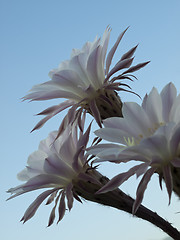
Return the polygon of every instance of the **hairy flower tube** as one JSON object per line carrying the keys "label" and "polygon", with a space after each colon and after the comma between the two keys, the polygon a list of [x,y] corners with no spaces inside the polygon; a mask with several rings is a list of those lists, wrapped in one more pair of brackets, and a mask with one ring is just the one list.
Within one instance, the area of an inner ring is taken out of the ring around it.
{"label": "hairy flower tube", "polygon": [[[106,56],[111,30],[108,26],[103,35],[102,39],[96,37],[93,42],[87,42],[82,49],[73,49],[70,60],[62,62],[57,69],[50,71],[49,75],[51,80],[33,87],[27,95],[22,98],[25,100],[35,101],[62,98],[68,99],[67,100],[57,105],[51,107],[37,114],[46,116],[36,125],[32,131],[40,128],[51,118],[65,109],[70,108],[69,112],[65,117],[59,129],[59,134],[64,129],[67,124],[74,121],[75,119],[79,119],[83,111],[88,112],[93,115],[100,127],[103,119],[110,117],[117,116],[122,117],[121,107],[122,109],[122,103],[116,91],[124,91],[131,92],[129,85],[122,83],[122,80],[126,79],[130,80],[134,77],[131,73],[138,70],[146,65],[148,62],[141,63],[135,66],[130,67],[134,59],[133,55],[137,47],[137,45],[123,55],[113,68],[110,69],[111,63],[115,52],[121,40],[127,29],[120,34],[114,45]],[[119,70],[127,69],[120,74]],[[115,72],[119,75],[114,76]]]}
{"label": "hairy flower tube", "polygon": [[93,170],[91,170],[83,153],[83,148],[86,147],[89,135],[90,126],[84,134],[80,133],[79,139],[77,135],[77,127],[67,128],[60,137],[56,139],[57,132],[55,131],[50,133],[46,139],[40,142],[39,149],[29,156],[26,168],[18,174],[19,180],[25,181],[25,183],[14,188],[8,190],[9,193],[13,194],[9,199],[13,198],[22,194],[39,189],[47,189],[39,195],[26,211],[21,221],[25,222],[31,218],[32,218],[43,201],[48,197],[47,204],[55,202],[55,204],[50,215],[48,226],[49,226],[55,221],[55,214],[56,206],[58,209],[58,223],[63,218],[66,208],[66,204],[69,212],[73,206],[74,198],[81,202],[81,201],[73,188],[78,185],[78,181],[86,182],[89,181],[100,185],[94,174]]}
{"label": "hairy flower tube", "polygon": [[118,163],[131,161],[133,160],[142,162],[124,173],[120,173],[112,179],[97,192],[102,193],[113,190],[119,186],[130,177],[135,174],[138,176],[143,175],[137,190],[137,197],[133,208],[133,212],[136,212],[143,199],[144,192],[151,177],[155,173],[159,173],[160,187],[162,179],[164,179],[170,200],[173,189],[180,197],[180,124],[180,95],[176,96],[176,88],[172,83],[168,83],[159,94],[155,88],[153,88],[149,95],[146,95],[141,106],[135,103],[124,103],[122,110],[124,118],[111,118],[104,120],[104,128],[98,130],[94,133],[101,138],[115,143],[113,143],[96,145],[88,149],[88,153],[98,156],[96,162],[109,161]]}

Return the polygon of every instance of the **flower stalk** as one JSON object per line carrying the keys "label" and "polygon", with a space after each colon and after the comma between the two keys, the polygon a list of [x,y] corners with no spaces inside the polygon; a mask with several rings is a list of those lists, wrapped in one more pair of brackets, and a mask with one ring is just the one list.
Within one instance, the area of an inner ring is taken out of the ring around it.
{"label": "flower stalk", "polygon": [[[102,194],[96,194],[96,192],[101,188],[96,184],[92,183],[89,181],[87,182],[81,181],[77,183],[79,184],[75,184],[73,190],[78,195],[83,198],[89,201],[95,202],[104,205],[109,206],[128,213],[132,214],[132,210],[134,202],[134,199],[129,196],[123,192],[118,188],[112,191],[107,192]],[[142,205],[140,205],[138,209],[134,215],[135,216],[151,223],[162,230],[175,240],[179,240],[180,238],[180,232],[175,228],[167,221],[165,220],[155,212],[154,212],[147,208]],[[99,174],[99,181],[104,185],[110,180],[106,177],[102,175],[97,171],[95,169],[95,173],[97,177]]]}

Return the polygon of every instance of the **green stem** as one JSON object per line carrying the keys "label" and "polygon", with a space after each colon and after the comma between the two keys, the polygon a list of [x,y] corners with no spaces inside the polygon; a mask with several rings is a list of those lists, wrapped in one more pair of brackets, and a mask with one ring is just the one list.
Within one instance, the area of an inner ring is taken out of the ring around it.
{"label": "green stem", "polygon": [[[77,185],[75,183],[74,192],[83,198],[87,200],[115,208],[129,213],[132,214],[132,207],[134,203],[134,199],[127,195],[119,189],[114,190],[103,194],[96,194],[96,193],[102,186],[97,185],[90,182],[79,181]],[[149,222],[163,230],[166,233],[175,240],[180,240],[180,232],[175,228],[167,221],[165,220],[156,213],[147,208],[142,205],[140,205],[140,206],[135,214],[136,217],[140,218]],[[101,178],[99,178],[99,179],[103,185],[109,181],[108,179],[96,171],[96,177],[98,173]]]}

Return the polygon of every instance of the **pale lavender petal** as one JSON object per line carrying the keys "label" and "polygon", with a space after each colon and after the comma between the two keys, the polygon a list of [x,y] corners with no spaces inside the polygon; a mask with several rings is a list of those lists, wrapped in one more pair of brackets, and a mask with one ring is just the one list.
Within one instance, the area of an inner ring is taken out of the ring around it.
{"label": "pale lavender petal", "polygon": [[58,129],[57,134],[55,140],[57,140],[62,133],[63,133],[66,128],[68,124],[68,117],[66,114],[62,121]]}
{"label": "pale lavender petal", "polygon": [[[124,142],[124,136],[127,140],[128,136],[131,140],[133,136],[134,137],[139,139],[138,140],[144,136],[148,133],[148,129],[151,125],[150,124],[147,116],[143,109],[139,109],[141,108],[135,103],[125,103],[124,110],[123,111],[127,116],[128,114],[128,118],[112,117],[107,119],[103,121],[105,128],[110,128],[121,131],[121,132],[117,133],[119,134],[119,137],[123,135],[123,142],[120,143],[126,144],[125,140]],[[142,123],[142,124],[137,123],[137,128],[138,126],[139,130],[134,127],[134,123],[136,123],[136,119]],[[111,134],[109,130],[109,135],[113,135],[115,133]],[[104,138],[103,135],[102,138]],[[102,132],[104,131],[103,129]]]}
{"label": "pale lavender petal", "polygon": [[40,174],[37,172],[40,172],[36,170],[36,173],[38,174],[33,174],[33,172],[29,172],[29,170],[26,166],[26,168],[22,170],[22,171],[17,174],[17,178],[21,181],[27,181],[32,177],[33,177],[35,176]]}
{"label": "pale lavender petal", "polygon": [[[127,150],[125,154],[124,151],[127,149],[123,150],[122,151],[121,153],[116,156],[116,161],[123,162],[134,161],[138,161],[139,163],[139,161],[143,162],[150,163],[149,158],[148,160],[148,156],[144,156],[135,152],[134,153],[130,151]],[[128,149],[130,148],[126,148]]]}
{"label": "pale lavender petal", "polygon": [[68,123],[73,123],[75,119],[76,114],[76,110],[78,106],[78,104],[74,104],[69,110],[67,115],[68,121]]}
{"label": "pale lavender petal", "polygon": [[152,124],[158,124],[163,122],[162,111],[162,100],[156,88],[153,88],[148,96],[146,100],[146,108],[145,110],[147,114],[148,115],[150,120],[151,120]]}
{"label": "pale lavender petal", "polygon": [[146,141],[144,145],[144,142],[146,139],[143,140],[139,143],[134,145],[125,147],[122,151],[118,157],[121,157],[121,155],[125,157],[125,156],[128,157],[128,156],[132,158],[133,157],[134,157],[134,161],[135,159],[136,161],[138,156],[140,161],[144,161],[146,162],[149,158],[150,157],[151,159],[152,154],[150,153],[152,153],[151,149],[149,150],[148,142],[146,145]]}
{"label": "pale lavender petal", "polygon": [[175,155],[178,150],[180,142],[180,128],[178,125],[177,128],[174,129],[172,137],[170,141],[170,148],[173,155]]}
{"label": "pale lavender petal", "polygon": [[49,115],[45,117],[39,121],[31,131],[32,132],[41,128],[47,121],[53,117],[52,115]]}
{"label": "pale lavender petal", "polygon": [[123,73],[119,75],[115,77],[114,77],[109,81],[114,82],[117,80],[121,80],[126,79],[127,81],[127,79],[133,82],[134,80],[132,78],[136,79],[137,81],[137,79],[134,75],[130,74],[127,74],[123,75]]}
{"label": "pale lavender petal", "polygon": [[106,88],[106,89],[110,89],[116,91],[124,91],[130,93],[131,93],[139,97],[140,98],[141,98],[140,95],[134,92],[123,88],[110,85],[109,84]]}
{"label": "pale lavender petal", "polygon": [[[50,152],[50,148],[52,145],[57,134],[57,131],[54,131],[50,133],[47,138],[43,140],[40,142],[38,151],[41,151],[47,154],[47,157]],[[35,157],[34,160],[36,159]]]}
{"label": "pale lavender petal", "polygon": [[121,60],[128,59],[126,58],[131,58],[136,50],[138,45],[137,45],[124,54],[123,55],[121,58]]}
{"label": "pale lavender petal", "polygon": [[58,211],[59,214],[59,218],[57,222],[58,224],[60,220],[61,221],[65,214],[66,207],[65,204],[65,194],[63,190],[61,197],[59,206]]}
{"label": "pale lavender petal", "polygon": [[53,187],[51,186],[57,187],[57,186],[61,187],[65,185],[66,185],[67,182],[59,176],[43,174],[36,176],[33,178],[32,178],[24,184],[23,189],[25,191],[31,191],[42,188],[49,187]]}
{"label": "pale lavender petal", "polygon": [[72,132],[64,142],[63,145],[61,142],[61,147],[59,152],[59,156],[61,159],[61,160],[70,165],[72,164],[74,154],[76,153],[76,146],[72,138]]}
{"label": "pale lavender petal", "polygon": [[111,65],[112,59],[117,48],[123,36],[129,27],[125,29],[119,36],[117,40],[109,52],[106,59],[106,75],[109,71],[110,65]]}
{"label": "pale lavender petal", "polygon": [[16,187],[12,188],[11,187],[8,191],[7,189],[7,193],[8,193],[15,194],[13,195],[6,200],[9,200],[16,197],[25,193],[26,191],[23,190],[24,184],[22,184]]}
{"label": "pale lavender petal", "polygon": [[121,147],[117,144],[97,144],[99,145],[92,146],[86,149],[86,150],[89,156],[90,155],[96,155],[101,152],[102,152],[107,149],[114,149],[115,152],[117,148],[118,149]]}
{"label": "pale lavender petal", "polygon": [[73,199],[74,201],[73,196],[72,190],[73,186],[71,182],[69,185],[68,183],[68,186],[66,188],[66,193],[67,203],[69,211],[72,209],[73,203]]}
{"label": "pale lavender petal", "polygon": [[91,128],[92,122],[91,122],[88,127],[86,131],[79,139],[77,145],[77,149],[83,146],[85,148],[86,148],[89,138],[89,136]]}
{"label": "pale lavender petal", "polygon": [[67,100],[57,105],[55,105],[46,109],[36,115],[48,115],[53,113],[57,111],[58,111],[58,114],[61,110],[62,111],[67,108],[73,105],[75,102],[70,100]]}
{"label": "pale lavender petal", "polygon": [[33,92],[25,96],[24,99],[25,100],[31,99],[31,101],[37,101],[53,99],[58,98],[65,98],[72,99],[78,101],[80,100],[80,96],[77,95],[76,92],[72,92],[63,90],[52,90],[48,89],[50,90]]}
{"label": "pale lavender petal", "polygon": [[150,61],[146,61],[148,62],[141,63],[134,66],[133,66],[126,71],[121,74],[125,74],[130,73],[136,71],[137,71],[142,68],[145,67],[149,62],[150,64]]}
{"label": "pale lavender petal", "polygon": [[[87,114],[86,110],[83,109],[83,108],[79,108],[77,112],[78,112],[77,123],[78,126],[80,130],[80,136],[83,135],[84,128],[86,116],[86,112]],[[77,138],[76,136],[76,141],[74,142],[77,142]]]}
{"label": "pale lavender petal", "polygon": [[166,186],[169,197],[169,203],[170,205],[172,191],[173,189],[173,183],[171,171],[171,167],[168,165],[167,165],[163,167],[163,173],[164,179]]}
{"label": "pale lavender petal", "polygon": [[79,54],[75,56],[70,60],[70,65],[68,66],[78,73],[79,77],[79,81],[78,85],[80,86],[84,86],[84,87],[88,85],[89,83],[90,85],[90,80],[88,78],[86,70],[87,54],[85,53],[79,53]]}
{"label": "pale lavender petal", "polygon": [[120,71],[122,69],[130,67],[130,66],[132,63],[134,58],[131,58],[127,59],[121,60],[114,66],[116,67],[113,67],[111,71],[107,74],[107,76],[105,80],[105,82],[107,78],[108,80],[112,75],[118,71]]}
{"label": "pale lavender petal", "polygon": [[171,108],[176,98],[177,92],[177,91],[173,83],[171,82],[165,86],[161,92],[161,94],[160,94],[162,99],[163,109],[163,114],[162,112],[164,120],[167,122],[171,119],[169,119],[169,113],[170,115]]}
{"label": "pale lavender petal", "polygon": [[141,105],[144,110],[147,111],[147,107],[146,107],[148,95],[146,94],[143,99],[142,104],[143,105]]}
{"label": "pale lavender petal", "polygon": [[81,120],[82,112],[83,112],[83,108],[80,108],[77,112],[77,123],[79,128],[82,133],[83,131],[83,125]]}
{"label": "pale lavender petal", "polygon": [[[47,115],[51,114],[56,111],[56,110],[60,108],[60,104],[56,105],[55,105],[51,107],[49,107],[46,109],[35,115]],[[69,101],[68,99],[67,101]]]}
{"label": "pale lavender petal", "polygon": [[52,193],[48,199],[46,203],[46,205],[48,205],[52,203],[57,195],[58,191],[56,191]]}
{"label": "pale lavender petal", "polygon": [[57,85],[60,89],[64,89],[68,90],[73,88],[73,87],[77,88],[78,84],[82,82],[79,81],[80,77],[77,73],[77,72],[74,71],[69,69],[64,69],[66,70],[62,70],[53,74],[51,82],[51,84]]}
{"label": "pale lavender petal", "polygon": [[166,125],[162,126],[161,126],[156,130],[154,134],[157,135],[162,135],[169,141],[172,137],[173,131],[174,133],[175,123],[173,122],[168,122]]}
{"label": "pale lavender petal", "polygon": [[[123,162],[124,160],[122,156],[121,158],[121,153],[125,147],[124,146],[120,146],[115,149],[116,148],[109,148],[105,149],[97,154],[97,157],[101,159],[101,163],[103,158],[104,161],[114,161],[112,162],[117,161],[119,164],[119,162]],[[99,159],[95,160],[93,161],[95,162],[99,162]]]}
{"label": "pale lavender petal", "polygon": [[[142,107],[141,107],[136,103],[131,102],[127,102],[123,104],[122,113],[124,117],[124,120],[121,122],[126,122],[127,128],[126,126],[126,131],[128,131],[133,136],[138,138],[141,134],[142,137],[147,135],[148,133],[148,129],[152,128],[150,127],[152,126],[148,116]],[[129,131],[128,129],[129,126]]]}
{"label": "pale lavender petal", "polygon": [[103,66],[104,64],[104,63],[107,51],[109,41],[111,29],[108,27],[107,27],[105,31],[101,40],[102,50],[102,56]]}
{"label": "pale lavender petal", "polygon": [[106,184],[99,190],[95,193],[100,194],[105,193],[113,190],[119,187],[122,183],[126,181],[133,175],[134,175],[141,165],[140,165],[133,167],[126,172],[118,174],[118,175],[114,177]]}
{"label": "pale lavender petal", "polygon": [[150,162],[147,162],[140,164],[137,170],[136,169],[136,174],[137,178],[146,172],[149,166],[150,166]]}
{"label": "pale lavender petal", "polygon": [[91,112],[94,117],[96,121],[100,128],[101,126],[102,128],[101,119],[100,112],[99,111],[96,104],[95,100],[93,99],[90,103],[89,105]]}
{"label": "pale lavender petal", "polygon": [[[44,159],[47,157],[47,153],[39,149],[39,150],[34,152],[29,156],[27,161],[28,165],[27,167],[31,169],[33,169],[40,173],[41,173],[45,172],[43,170]],[[20,172],[17,177],[19,178],[17,179],[24,181],[22,178],[22,176]]]}
{"label": "pale lavender petal", "polygon": [[73,158],[72,166],[75,171],[78,171],[80,167],[79,160],[80,154],[84,153],[83,152],[84,146],[80,146],[75,154]]}
{"label": "pale lavender petal", "polygon": [[86,113],[87,113],[85,109],[82,116],[82,118],[81,123],[83,131],[84,131],[85,122],[86,118]]}
{"label": "pale lavender petal", "polygon": [[[75,124],[71,126],[70,125],[71,130],[71,134],[70,135],[73,143],[75,147],[74,152],[76,152],[78,139],[79,139],[82,133],[83,132],[79,131],[78,130],[78,126]],[[78,133],[78,132],[79,132],[79,136]]]}
{"label": "pale lavender petal", "polygon": [[106,128],[108,127],[100,129],[99,129],[94,132],[97,136],[108,141],[114,142],[116,143],[120,143],[125,145],[127,144],[126,139],[133,137],[128,133],[127,132],[120,129],[112,128]]}
{"label": "pale lavender petal", "polygon": [[55,217],[55,212],[58,201],[61,193],[57,196],[57,197],[55,201],[55,205],[52,210],[49,218],[48,226],[47,227],[51,226],[53,224]]}
{"label": "pale lavender petal", "polygon": [[171,110],[169,114],[169,120],[171,121],[175,121],[173,122],[179,123],[180,115],[180,93],[176,98],[172,106]]}
{"label": "pale lavender petal", "polygon": [[169,155],[169,151],[167,147],[168,143],[167,142],[167,138],[166,140],[165,136],[161,135],[153,135],[152,137],[146,138],[143,140],[142,139],[141,146],[139,146],[148,150],[150,152],[155,156],[157,156],[162,157],[160,158],[167,157]]}
{"label": "pale lavender petal", "polygon": [[25,213],[22,219],[20,220],[23,221],[25,223],[27,221],[34,216],[34,215],[41,204],[49,195],[53,193],[56,189],[50,189],[52,190],[48,190],[39,195],[28,208]]}
{"label": "pale lavender petal", "polygon": [[[96,47],[98,48],[93,49],[95,50],[90,54],[87,64],[87,69],[88,75],[91,80],[91,82],[96,89],[102,86],[105,75],[104,74],[103,75],[104,71],[102,63],[102,58],[101,60],[102,54],[101,56],[102,51],[102,47],[100,46]],[[100,77],[101,75],[102,77],[102,78]]]}
{"label": "pale lavender petal", "polygon": [[136,199],[133,205],[132,213],[135,214],[139,207],[143,199],[144,193],[150,180],[156,169],[152,168],[150,168],[144,175],[138,186],[136,194]]}
{"label": "pale lavender petal", "polygon": [[52,154],[46,158],[44,164],[44,169],[46,173],[50,174],[54,174],[62,178],[64,178],[62,177],[68,178],[69,175],[72,175],[72,169],[69,165],[68,162],[66,162],[60,159],[58,155],[57,157],[57,154]]}
{"label": "pale lavender petal", "polygon": [[117,117],[110,117],[112,118],[108,118],[104,120],[103,121],[103,125],[107,128],[117,128],[118,129],[119,128],[119,124],[121,124],[123,118]]}

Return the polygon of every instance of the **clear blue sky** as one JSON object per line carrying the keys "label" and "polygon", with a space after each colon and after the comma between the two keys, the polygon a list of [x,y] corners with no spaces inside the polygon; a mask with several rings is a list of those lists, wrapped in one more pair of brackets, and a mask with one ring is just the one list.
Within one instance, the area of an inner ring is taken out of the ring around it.
{"label": "clear blue sky", "polygon": [[[180,85],[180,68],[179,64],[180,44],[180,0],[174,0],[135,0],[88,1],[34,0],[0,0],[0,27],[1,35],[0,40],[1,92],[0,96],[1,112],[0,124],[1,128],[1,151],[0,198],[0,224],[1,228],[0,235],[1,239],[9,240],[13,239],[24,240],[38,239],[49,240],[50,238],[68,240],[75,239],[84,240],[100,239],[107,240],[111,239],[140,240],[160,240],[166,237],[164,233],[150,224],[134,218],[127,214],[111,208],[105,207],[89,202],[82,204],[76,203],[71,212],[66,214],[65,218],[58,226],[54,225],[50,228],[46,228],[51,208],[42,205],[35,217],[24,225],[18,222],[28,206],[39,192],[30,193],[7,202],[4,200],[9,196],[4,191],[21,183],[16,178],[16,174],[25,167],[28,155],[38,148],[39,141],[47,136],[50,131],[57,129],[61,120],[60,115],[48,122],[41,130],[30,134],[30,131],[40,118],[32,116],[57,101],[28,103],[20,100],[33,85],[49,80],[48,75],[49,70],[58,66],[61,61],[69,58],[72,48],[81,48],[86,41],[92,41],[96,35],[102,36],[107,24],[112,27],[110,46],[114,43],[119,33],[130,25],[129,29],[124,38],[115,56],[115,61],[127,50],[139,43],[135,63],[151,60],[149,65],[135,75],[140,79],[130,86],[143,97],[155,85],[160,91],[164,85],[171,81],[175,84],[179,93]],[[176,214],[180,208],[180,203],[174,195],[171,206],[168,206],[168,197],[166,191],[160,191],[156,177],[154,177],[147,190],[143,204],[157,212],[180,229],[180,214]],[[125,192],[135,196],[136,179],[132,178],[122,187]],[[99,169],[110,177],[119,171],[117,164],[115,170],[111,164],[106,164]],[[140,101],[135,97],[128,94],[122,94],[123,101]]]}

